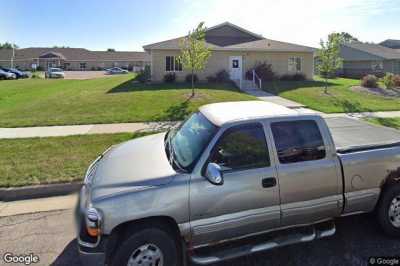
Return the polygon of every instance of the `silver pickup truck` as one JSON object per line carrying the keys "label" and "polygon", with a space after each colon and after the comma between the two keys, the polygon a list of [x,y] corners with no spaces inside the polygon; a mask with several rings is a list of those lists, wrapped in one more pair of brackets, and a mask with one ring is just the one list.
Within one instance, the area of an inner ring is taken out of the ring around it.
{"label": "silver pickup truck", "polygon": [[196,264],[208,264],[295,243],[305,242],[334,235],[336,217],[376,211],[376,216],[384,232],[395,237],[400,236],[400,131],[372,125],[350,118],[323,118],[317,115],[305,115],[278,105],[257,101],[210,104],[202,107],[179,126],[166,132],[135,139],[110,148],[94,161],[87,171],[76,212],[80,256],[85,265],[138,265],[173,266],[184,265],[190,260]]}

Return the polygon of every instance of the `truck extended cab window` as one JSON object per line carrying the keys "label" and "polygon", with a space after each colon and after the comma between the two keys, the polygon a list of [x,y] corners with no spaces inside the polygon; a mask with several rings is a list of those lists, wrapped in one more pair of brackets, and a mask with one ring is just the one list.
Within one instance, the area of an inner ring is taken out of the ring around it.
{"label": "truck extended cab window", "polygon": [[272,131],[277,151],[280,163],[284,164],[321,159],[325,157],[325,148],[322,136],[316,122],[311,120],[302,120],[298,121],[290,121],[276,122],[271,124]]}
{"label": "truck extended cab window", "polygon": [[255,168],[267,167],[271,165],[263,128],[260,124],[252,124],[250,125],[235,127],[227,130],[220,139],[213,150],[212,156],[210,158],[210,162],[216,163],[221,166],[223,170],[231,170]]}

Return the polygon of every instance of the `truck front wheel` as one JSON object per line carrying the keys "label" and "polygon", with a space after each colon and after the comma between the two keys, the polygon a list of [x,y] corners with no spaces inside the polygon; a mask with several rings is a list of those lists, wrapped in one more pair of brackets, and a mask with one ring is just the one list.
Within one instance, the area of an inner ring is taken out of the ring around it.
{"label": "truck front wheel", "polygon": [[132,266],[143,266],[147,265],[158,266],[179,266],[180,264],[178,260],[179,256],[178,253],[178,249],[174,239],[169,233],[157,228],[150,228],[148,229],[144,229],[130,236],[119,246],[113,259],[112,265],[117,266],[123,265]]}
{"label": "truck front wheel", "polygon": [[381,226],[385,232],[389,235],[399,237],[400,235],[400,185],[395,184],[384,190],[378,206],[378,219]]}

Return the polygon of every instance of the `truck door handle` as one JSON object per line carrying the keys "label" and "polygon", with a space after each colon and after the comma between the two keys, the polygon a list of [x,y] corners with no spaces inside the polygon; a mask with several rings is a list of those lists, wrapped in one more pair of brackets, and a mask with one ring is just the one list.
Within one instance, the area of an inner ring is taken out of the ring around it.
{"label": "truck door handle", "polygon": [[262,186],[265,188],[272,187],[276,186],[277,182],[276,183],[276,178],[274,177],[270,177],[262,179]]}

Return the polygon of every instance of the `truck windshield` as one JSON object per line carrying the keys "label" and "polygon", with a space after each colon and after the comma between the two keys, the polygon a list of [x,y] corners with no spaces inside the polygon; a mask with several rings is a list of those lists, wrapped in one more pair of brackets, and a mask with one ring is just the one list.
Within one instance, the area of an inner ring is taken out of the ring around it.
{"label": "truck windshield", "polygon": [[217,131],[218,127],[211,123],[204,115],[199,112],[195,113],[178,128],[174,132],[170,132],[169,136],[171,145],[170,153],[170,157],[173,156],[179,166],[187,171],[191,171],[193,169],[194,165],[210,141]]}

